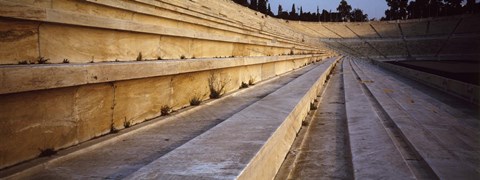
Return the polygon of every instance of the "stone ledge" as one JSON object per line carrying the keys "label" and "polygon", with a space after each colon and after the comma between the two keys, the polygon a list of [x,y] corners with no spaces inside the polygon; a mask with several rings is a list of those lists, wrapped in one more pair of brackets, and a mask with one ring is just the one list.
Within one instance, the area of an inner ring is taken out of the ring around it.
{"label": "stone ledge", "polygon": [[480,101],[480,86],[474,85],[451,79],[432,74],[419,71],[403,67],[382,62],[378,61],[372,61],[381,67],[393,72],[397,73],[401,75],[420,82],[427,85],[455,96],[459,97],[463,99],[478,105]]}
{"label": "stone ledge", "polygon": [[[130,11],[137,13],[158,17],[170,19],[207,27],[214,29],[222,30],[236,33],[246,35],[250,35],[255,37],[262,38],[269,41],[271,36],[282,39],[282,41],[298,45],[304,45],[280,35],[260,31],[258,34],[252,34],[245,31],[256,32],[261,29],[244,25],[236,25],[240,23],[225,18],[220,16],[214,16],[203,13],[194,9],[182,9],[183,7],[172,8],[172,7],[165,6],[165,2],[161,2],[149,0],[137,0],[137,2],[122,3],[122,4],[115,1],[110,0],[106,1],[96,1],[88,0],[88,2]],[[183,15],[190,16],[194,17],[195,20],[190,20],[184,17],[176,17],[172,15],[157,13],[158,12],[157,8],[164,9],[171,11],[174,11]],[[140,3],[154,7],[154,9],[150,8],[139,8],[133,9],[133,7],[139,7],[128,3]],[[198,22],[199,19],[207,22],[201,22],[203,23]],[[175,6],[176,5],[168,4],[171,6]]]}
{"label": "stone ledge", "polygon": [[201,59],[179,60],[138,61],[136,62],[113,62],[82,64],[56,64],[34,65],[10,65],[0,66],[0,94],[4,94],[38,90],[72,86],[135,79],[169,75],[233,67],[268,63],[308,58],[320,58],[323,56],[318,54],[316,55],[301,55],[279,56],[246,57],[224,58],[219,59],[209,58]]}
{"label": "stone ledge", "polygon": [[[178,28],[165,27],[156,25],[147,24],[124,20],[114,19],[105,17],[101,17],[85,14],[52,9],[27,6],[15,3],[0,1],[0,16],[2,17],[19,19],[40,21],[54,23],[100,28],[136,32],[154,34],[168,36],[192,38],[193,39],[199,39],[216,41],[269,46],[271,47],[292,48],[289,46],[280,45],[275,42],[269,41],[261,42],[257,40],[250,40],[242,38],[234,38],[225,36],[215,35],[208,33]],[[296,42],[285,42],[298,47],[295,48],[305,50],[313,50],[311,45],[300,44]],[[242,35],[254,36],[250,33],[238,33]],[[266,39],[264,37],[259,37],[257,35],[253,37]],[[222,30],[229,31],[224,29],[218,29]]]}
{"label": "stone ledge", "polygon": [[210,179],[214,178],[241,179],[273,179],[284,159],[300,127],[310,108],[310,104],[319,92],[329,73],[339,59],[332,58],[322,64],[259,101],[246,108],[205,133],[197,137],[153,162],[131,175],[128,179],[160,179],[181,178],[186,179],[203,178]]}

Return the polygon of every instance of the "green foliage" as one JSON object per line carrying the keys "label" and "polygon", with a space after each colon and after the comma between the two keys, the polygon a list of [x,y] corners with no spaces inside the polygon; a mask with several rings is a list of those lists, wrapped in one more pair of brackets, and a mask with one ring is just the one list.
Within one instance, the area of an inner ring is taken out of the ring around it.
{"label": "green foliage", "polygon": [[346,22],[347,21],[350,19],[350,12],[352,9],[352,8],[348,3],[347,1],[343,0],[341,0],[341,1],[338,7],[337,6],[337,11],[339,12],[342,19],[342,21]]}

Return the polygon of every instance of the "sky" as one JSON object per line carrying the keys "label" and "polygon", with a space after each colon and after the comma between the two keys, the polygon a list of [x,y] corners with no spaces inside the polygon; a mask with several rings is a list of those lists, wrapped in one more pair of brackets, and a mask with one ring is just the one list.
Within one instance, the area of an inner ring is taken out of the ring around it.
{"label": "sky", "polygon": [[[284,11],[291,11],[292,6],[293,2],[298,9],[301,5],[304,12],[316,12],[318,6],[321,13],[322,9],[335,11],[339,4],[340,0],[269,0],[272,10],[276,15],[278,11],[278,5],[281,4]],[[364,13],[368,14],[368,19],[374,18],[378,19],[384,16],[384,11],[388,8],[385,0],[347,0],[348,4],[352,6],[352,9],[357,8],[362,9]]]}

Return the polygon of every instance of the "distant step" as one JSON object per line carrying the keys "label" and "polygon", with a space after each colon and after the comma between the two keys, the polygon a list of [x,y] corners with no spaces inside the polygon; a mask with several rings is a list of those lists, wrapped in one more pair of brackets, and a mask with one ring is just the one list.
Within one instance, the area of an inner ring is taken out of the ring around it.
{"label": "distant step", "polygon": [[476,179],[480,178],[480,143],[479,139],[480,135],[480,120],[478,116],[478,106],[473,105],[457,98],[389,72],[371,64],[367,61],[357,60],[351,62],[359,73],[360,78],[392,121],[392,125],[401,130],[399,135],[403,137],[418,155],[419,160],[426,162],[426,166],[432,170],[434,175],[441,179]]}
{"label": "distant step", "polygon": [[351,150],[354,175],[355,179],[414,179],[415,177],[413,173],[407,165],[398,148],[391,138],[389,133],[382,122],[384,117],[380,115],[374,102],[362,84],[368,82],[362,82],[352,68],[350,60],[348,59],[343,61],[343,69],[345,93],[346,114],[348,123],[348,130]]}

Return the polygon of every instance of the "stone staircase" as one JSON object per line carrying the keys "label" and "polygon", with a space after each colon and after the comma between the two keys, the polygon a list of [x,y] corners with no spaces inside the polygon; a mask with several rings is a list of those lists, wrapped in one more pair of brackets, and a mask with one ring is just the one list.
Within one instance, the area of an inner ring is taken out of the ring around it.
{"label": "stone staircase", "polygon": [[99,139],[96,143],[90,143],[62,151],[57,155],[36,160],[7,170],[2,172],[2,176],[7,179],[28,178],[90,178],[165,179],[180,178],[193,179],[197,178],[232,179],[236,178],[255,179],[268,179],[274,177],[283,161],[313,102],[330,72],[334,67],[339,58],[332,58],[315,63],[298,70],[255,85],[218,100],[208,102],[200,106],[187,109],[165,118],[160,118]]}
{"label": "stone staircase", "polygon": [[[292,154],[288,156],[276,179],[314,179],[318,177],[327,178],[386,179],[478,179],[480,173],[478,164],[480,156],[479,123],[477,106],[466,101],[392,73],[373,64],[369,61],[350,57],[346,57],[333,75],[333,85],[327,85],[325,95],[320,97],[319,108],[311,119],[310,124],[299,144],[295,142],[291,150]],[[343,83],[337,82],[343,79]]]}

